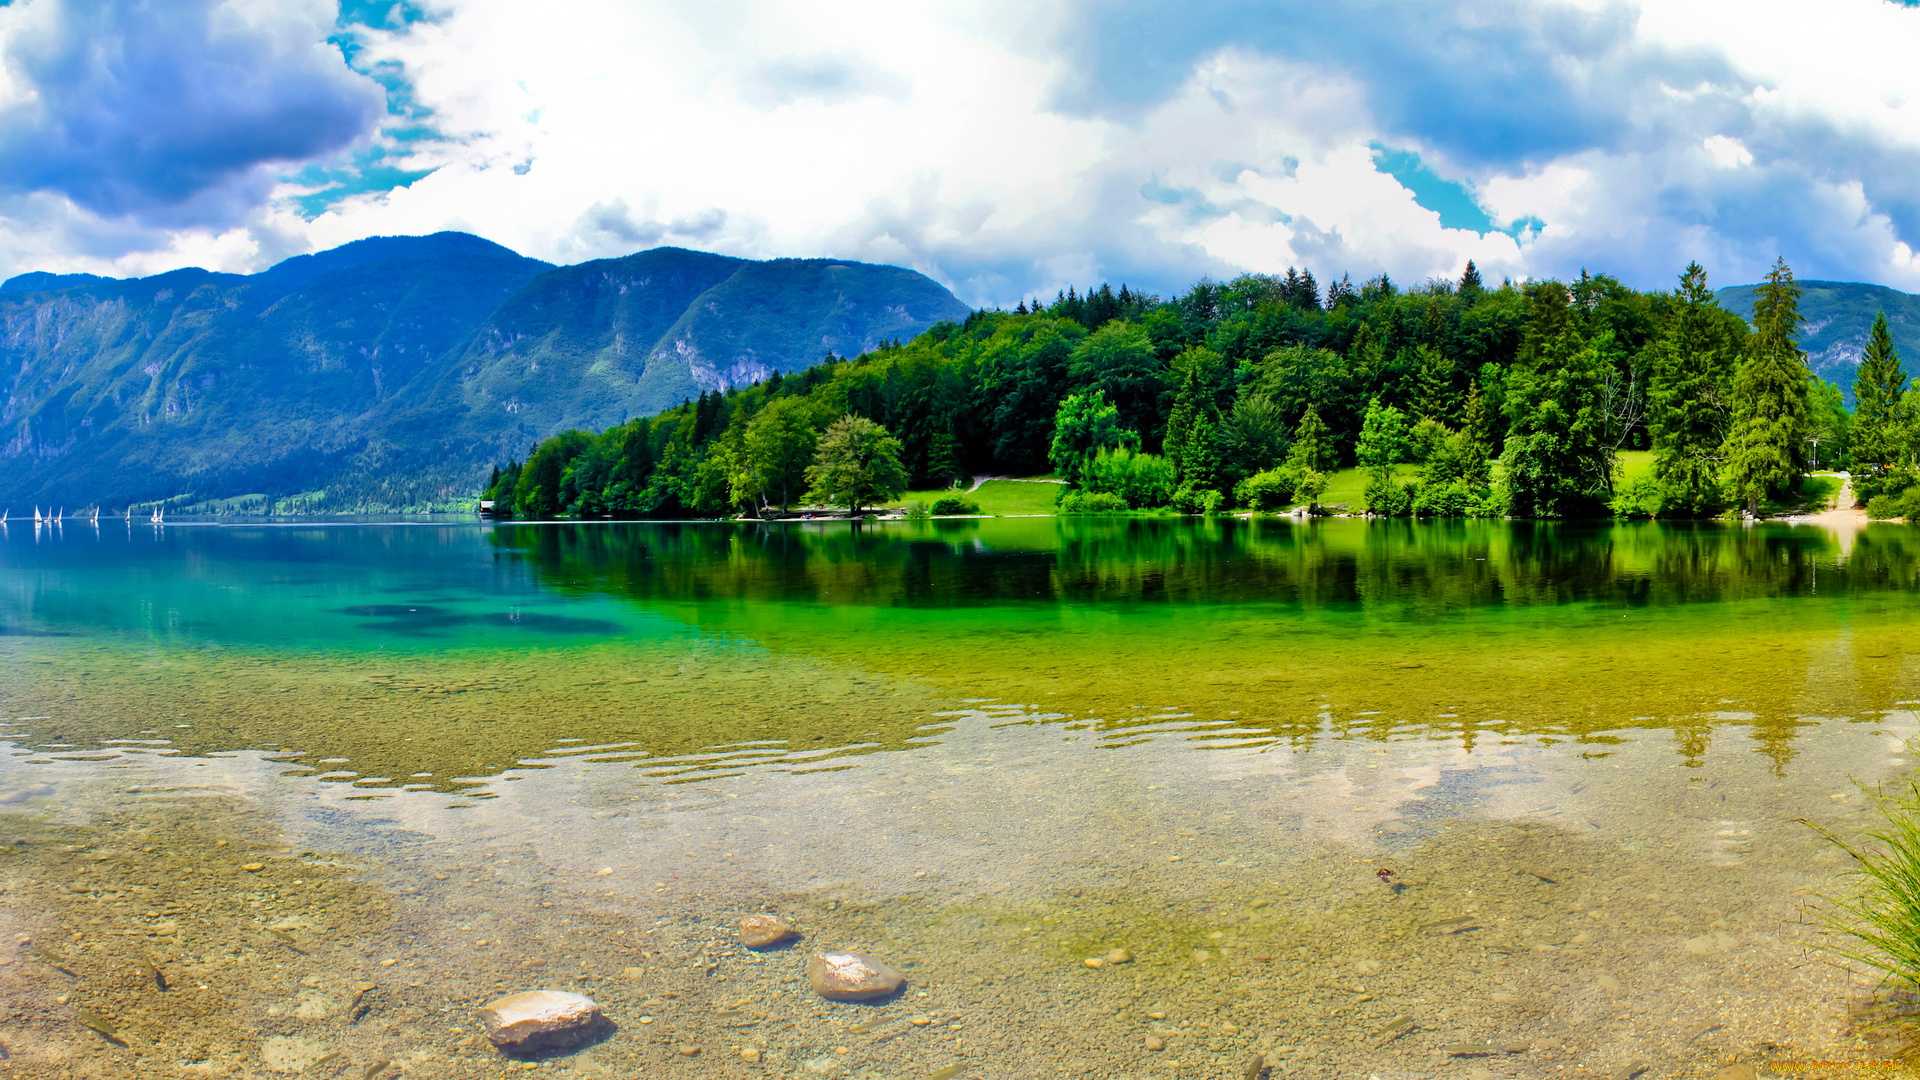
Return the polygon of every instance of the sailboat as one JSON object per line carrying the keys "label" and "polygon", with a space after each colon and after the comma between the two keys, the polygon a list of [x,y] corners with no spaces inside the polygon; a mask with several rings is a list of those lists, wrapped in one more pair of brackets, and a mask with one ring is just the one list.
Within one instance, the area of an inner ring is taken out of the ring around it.
{"label": "sailboat", "polygon": [[40,508],[36,504],[34,518],[36,525],[43,523],[46,520]]}
{"label": "sailboat", "polygon": [[150,521],[154,524],[163,524],[163,516],[164,510],[163,506],[156,506],[151,516]]}

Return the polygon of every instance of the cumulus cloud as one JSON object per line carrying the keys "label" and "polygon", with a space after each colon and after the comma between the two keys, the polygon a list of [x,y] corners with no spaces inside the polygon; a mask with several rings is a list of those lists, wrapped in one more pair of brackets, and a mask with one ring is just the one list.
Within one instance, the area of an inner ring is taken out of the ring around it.
{"label": "cumulus cloud", "polygon": [[182,226],[229,225],[266,200],[274,182],[271,168],[339,150],[368,134],[384,112],[384,93],[375,82],[348,69],[339,51],[324,40],[333,22],[325,5],[222,2],[218,0],[33,0],[0,10],[6,90],[0,98],[0,187],[16,192],[52,192],[95,214]]}
{"label": "cumulus cloud", "polygon": [[[1104,280],[1172,292],[1197,278],[1309,265],[1321,276],[1451,277],[1471,257],[1491,276],[1569,276],[1584,267],[1659,286],[1695,257],[1722,283],[1754,279],[1781,253],[1806,277],[1852,277],[1919,290],[1920,101],[1907,86],[1905,60],[1920,44],[1920,11],[1878,0],[1829,0],[1814,10],[1795,0],[1220,0],[1074,0],[1053,6],[986,0],[926,6],[867,0],[804,7],[772,0],[632,4],[626,0],[441,0],[432,19],[370,20],[352,34],[356,67],[380,73],[431,137],[387,148],[411,186],[346,185],[322,206],[289,181],[256,210],[273,161],[306,161],[365,136],[377,97],[330,52],[323,10],[179,0],[190,17],[159,29],[215,57],[273,58],[242,95],[199,89],[222,80],[160,59],[120,61],[147,47],[112,30],[153,22],[135,0],[33,0],[0,11],[12,87],[0,91],[0,168],[23,215],[51,200],[74,204],[57,228],[26,229],[0,204],[0,261],[35,248],[58,256],[21,269],[142,269],[198,251],[237,267],[369,235],[467,229],[544,259],[572,262],[669,242],[748,256],[830,256],[902,263],[928,272],[974,303],[1000,303]],[[191,106],[169,116],[89,86],[158,87]],[[92,228],[91,219],[133,221],[119,231]]]}

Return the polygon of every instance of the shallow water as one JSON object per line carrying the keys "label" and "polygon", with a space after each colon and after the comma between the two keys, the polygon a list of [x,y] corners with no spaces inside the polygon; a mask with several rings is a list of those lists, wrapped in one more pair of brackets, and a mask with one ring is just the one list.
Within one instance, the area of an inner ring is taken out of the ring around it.
{"label": "shallow water", "polygon": [[[1035,519],[880,525],[293,526],[11,529],[0,547],[0,1046],[0,1071],[49,1076],[498,1076],[508,1071],[747,1076],[1241,1076],[1257,1053],[1277,1076],[1708,1075],[1728,1061],[1869,1060],[1890,1052],[1855,1029],[1873,986],[1818,954],[1808,909],[1845,866],[1797,817],[1846,831],[1866,822],[1855,784],[1903,774],[1914,720],[1920,536],[1903,528],[1563,526]],[[592,1048],[533,1062],[504,1059],[480,1040],[472,1011],[495,993],[540,986],[588,992],[618,1028]],[[881,1005],[830,1005],[809,993],[801,968],[813,947],[869,950],[907,972],[907,993]],[[731,944],[730,924],[759,909],[785,914],[807,935],[798,949],[756,955]],[[1131,962],[1088,966],[1117,947]]]}

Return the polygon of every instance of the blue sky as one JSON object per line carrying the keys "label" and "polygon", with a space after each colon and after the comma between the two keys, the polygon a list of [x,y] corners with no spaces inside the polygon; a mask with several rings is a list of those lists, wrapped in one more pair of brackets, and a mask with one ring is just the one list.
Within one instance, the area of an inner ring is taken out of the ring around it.
{"label": "blue sky", "polygon": [[998,303],[1104,280],[1170,293],[1198,278],[1308,266],[1321,276],[1453,277],[1470,257],[1495,279],[1610,272],[1640,286],[1664,286],[1693,258],[1721,285],[1753,280],[1780,254],[1805,278],[1865,279],[1919,292],[1920,108],[1907,73],[1920,48],[1920,10],[1888,0],[1645,0],[1429,0],[1418,2],[1067,0],[1044,6],[998,0],[941,3],[569,0],[0,0],[0,276],[33,269],[131,275],[195,264],[239,272],[364,236],[464,228],[538,257],[569,263],[667,243],[750,256],[828,256],[900,263],[926,271],[973,303]]}

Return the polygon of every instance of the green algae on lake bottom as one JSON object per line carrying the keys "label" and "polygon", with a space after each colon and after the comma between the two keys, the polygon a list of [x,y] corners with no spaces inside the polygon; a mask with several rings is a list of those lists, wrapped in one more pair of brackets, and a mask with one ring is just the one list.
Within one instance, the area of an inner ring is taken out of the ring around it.
{"label": "green algae on lake bottom", "polygon": [[[1908,533],[1876,527],[1850,537],[1803,529],[1052,521],[769,528],[749,526],[107,530],[0,544],[0,622],[32,632],[0,638],[0,707],[12,756],[0,758],[0,909],[28,941],[0,966],[15,1059],[95,1075],[271,1075],[389,1061],[418,1076],[494,1075],[470,1012],[501,987],[579,989],[605,1004],[619,1032],[565,1061],[585,1076],[673,1058],[687,1075],[729,1075],[744,1048],[789,1074],[916,1075],[968,1061],[983,1075],[1236,1075],[1254,1053],[1278,1074],[1426,1072],[1448,1046],[1495,1046],[1498,1069],[1703,1067],[1780,1048],[1864,1055],[1846,1012],[1870,987],[1805,958],[1800,891],[1826,883],[1840,865],[1793,817],[1857,828],[1863,807],[1848,781],[1902,769],[1914,624]],[[882,1007],[822,1005],[798,976],[808,947],[871,951],[907,971],[909,996]],[[771,906],[808,935],[798,951],[760,956],[731,946],[730,922]],[[71,1005],[109,1019],[121,1046],[88,1032]],[[1135,961],[1093,969],[1084,962],[1118,947]],[[1376,1029],[1401,1014],[1411,1025],[1383,1046]]]}

